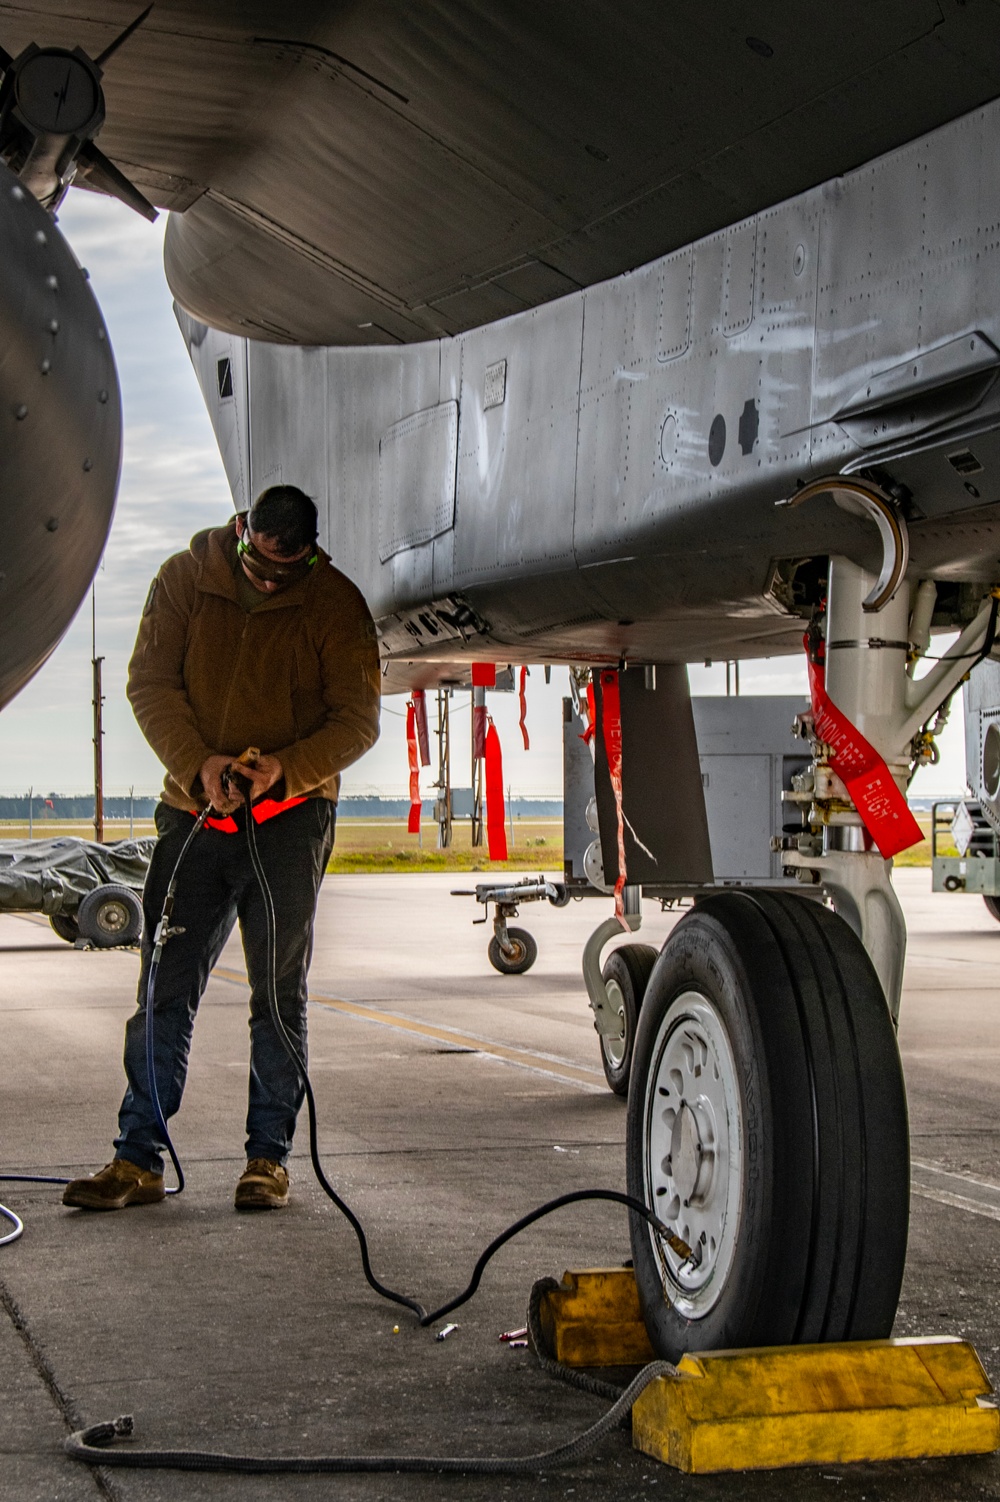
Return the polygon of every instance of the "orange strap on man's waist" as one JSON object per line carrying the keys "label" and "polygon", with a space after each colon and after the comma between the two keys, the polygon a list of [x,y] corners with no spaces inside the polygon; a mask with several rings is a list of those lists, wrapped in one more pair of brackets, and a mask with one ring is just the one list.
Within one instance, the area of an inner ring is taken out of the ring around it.
{"label": "orange strap on man's waist", "polygon": [[[288,799],[280,800],[265,798],[251,806],[251,812],[255,823],[259,825],[294,807],[308,801],[304,795]],[[219,818],[210,817],[205,821],[207,826],[224,833],[237,833],[239,827],[232,815]]]}

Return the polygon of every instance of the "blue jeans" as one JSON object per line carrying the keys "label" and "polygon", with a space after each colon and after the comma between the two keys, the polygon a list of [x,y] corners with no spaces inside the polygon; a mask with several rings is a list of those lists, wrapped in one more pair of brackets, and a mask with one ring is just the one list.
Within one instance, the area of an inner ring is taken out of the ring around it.
{"label": "blue jeans", "polygon": [[[250,860],[242,808],[236,816],[239,830],[232,834],[205,828],[196,836],[179,873],[171,924],[185,930],[165,943],[156,981],[154,1004],[154,1070],[159,1101],[165,1121],[178,1111],[183,1093],[194,1021],[207,982],[238,917],[250,985],[250,1073],[245,1155],[286,1162],[304,1092],[301,1079],[274,1027],[267,995],[267,935],[264,901]],[[333,844],[336,806],[325,799],[311,799],[256,826],[258,852],[271,890],[276,922],[275,972],[279,1015],[302,1056],[306,1057],[307,978],[317,897]],[[155,815],[158,838],[143,891],[144,927],[137,1010],[126,1024],[124,1061],[128,1084],[120,1110],[116,1155],[150,1171],[162,1172],[165,1144],[156,1125],[149,1090],[146,1057],[146,987],[154,937],[170,876],[195,817],[161,803]]]}

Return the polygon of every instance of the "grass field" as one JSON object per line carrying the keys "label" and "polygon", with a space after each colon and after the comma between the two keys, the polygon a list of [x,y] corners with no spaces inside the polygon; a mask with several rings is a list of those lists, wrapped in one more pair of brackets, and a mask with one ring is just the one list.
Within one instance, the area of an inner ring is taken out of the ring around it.
{"label": "grass field", "polygon": [[[334,853],[327,870],[331,873],[410,871],[438,871],[541,870],[560,872],[562,865],[562,819],[520,820],[515,816],[511,843],[511,824],[507,824],[509,859],[504,864],[489,861],[486,845],[474,850],[470,843],[470,826],[465,822],[455,824],[452,848],[446,851],[436,850],[437,826],[431,821],[424,821],[420,837],[408,834],[404,821],[393,819],[339,819]],[[69,836],[93,840],[93,823],[35,819],[33,829],[35,840]],[[0,839],[28,839],[28,823],[0,821]],[[105,844],[130,837],[128,821],[105,821]],[[134,836],[139,837],[156,833],[151,820],[134,820]]]}
{"label": "grass field", "polygon": [[[446,871],[463,872],[517,870],[543,870],[551,873],[562,871],[562,824],[559,818],[524,820],[514,817],[512,843],[508,821],[509,860],[505,863],[490,862],[485,844],[476,850],[471,846],[469,824],[456,822],[452,847],[446,851],[436,849],[437,825],[424,820],[420,839],[408,833],[404,821],[393,819],[341,819],[337,825],[335,850],[328,867],[329,873]],[[38,839],[69,835],[93,840],[93,824],[35,819],[33,836]],[[916,816],[926,838],[896,858],[897,866],[930,866],[929,814]],[[0,822],[0,839],[25,839],[28,835],[27,822]],[[129,837],[128,820],[105,822],[106,843]],[[134,821],[135,837],[154,834],[152,821]],[[950,846],[941,846],[941,854],[957,854]]]}

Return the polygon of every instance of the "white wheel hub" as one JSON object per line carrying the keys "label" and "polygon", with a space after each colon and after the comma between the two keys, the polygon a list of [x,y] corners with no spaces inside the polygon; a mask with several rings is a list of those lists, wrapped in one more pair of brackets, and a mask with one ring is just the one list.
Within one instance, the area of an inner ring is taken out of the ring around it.
{"label": "white wheel hub", "polygon": [[665,1295],[685,1319],[703,1318],[719,1299],[733,1263],[742,1201],[743,1131],[737,1069],[728,1033],[716,1010],[702,994],[690,990],[674,1000],[661,1023],[646,1084],[644,1115],[643,1168],[647,1204],[692,1248],[693,1258],[685,1262],[652,1236],[661,1269]]}
{"label": "white wheel hub", "polygon": [[610,1013],[620,1021],[619,1031],[600,1035],[600,1041],[606,1056],[613,1067],[620,1068],[626,1056],[626,1014],[624,997],[618,981],[613,978],[604,981]]}

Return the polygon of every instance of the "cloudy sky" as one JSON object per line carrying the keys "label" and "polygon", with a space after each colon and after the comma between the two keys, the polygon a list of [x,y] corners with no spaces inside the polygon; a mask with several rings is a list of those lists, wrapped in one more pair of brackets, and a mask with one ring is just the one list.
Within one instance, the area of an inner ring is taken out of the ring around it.
{"label": "cloudy sky", "polygon": [[[60,213],[60,225],[91,280],[107,321],[118,362],[125,414],[124,462],[117,510],[104,562],[95,582],[97,653],[104,657],[105,727],[105,790],[110,794],[157,791],[163,773],[134,723],[124,694],[127,663],[148,584],[163,558],[186,546],[195,530],[225,521],[233,507],[215,441],[172,309],[162,269],[163,215],[153,227],[114,201],[74,190]],[[43,671],[0,716],[0,792],[78,793],[93,790],[90,596]],[[561,698],[567,691],[566,670],[554,669],[547,688],[537,667],[529,680],[528,713],[532,750],[523,752],[514,695],[491,695],[491,706],[503,744],[506,780],[515,793],[558,796],[561,790]],[[385,702],[380,743],[345,775],[344,792],[404,793],[407,782],[403,703],[391,698]],[[963,738],[959,722],[942,737],[942,765],[918,773],[913,791],[927,795],[957,793],[964,787]],[[742,692],[806,694],[803,663],[778,659],[741,665]],[[469,784],[468,695],[456,695],[453,731],[453,785]],[[724,693],[724,667],[690,669],[694,693]]]}

